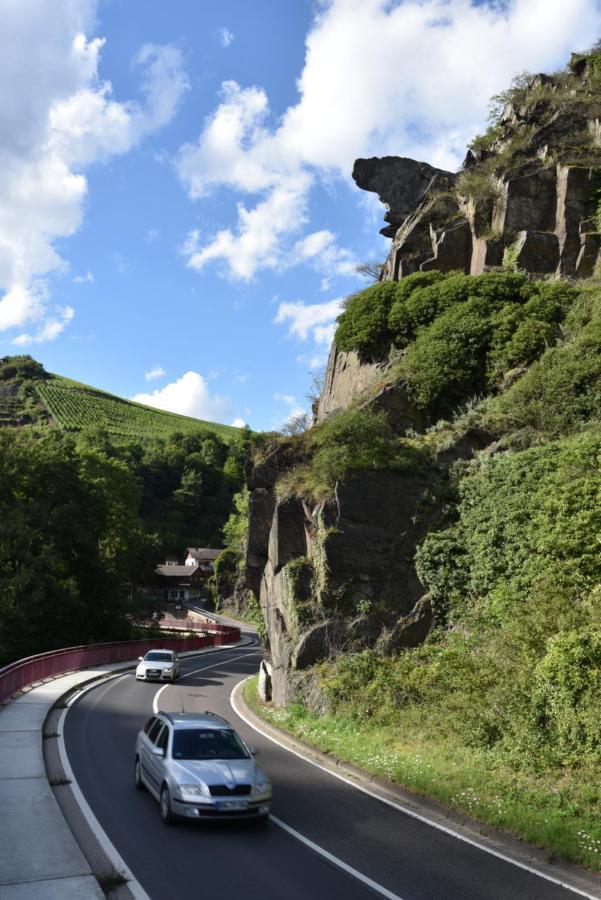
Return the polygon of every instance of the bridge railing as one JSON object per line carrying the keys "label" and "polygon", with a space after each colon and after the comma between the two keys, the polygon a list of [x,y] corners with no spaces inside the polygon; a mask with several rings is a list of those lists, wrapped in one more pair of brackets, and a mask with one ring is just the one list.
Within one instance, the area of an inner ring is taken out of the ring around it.
{"label": "bridge railing", "polygon": [[180,630],[193,632],[198,631],[213,633],[220,633],[231,637],[235,640],[239,640],[240,629],[222,624],[211,620],[202,620],[190,618],[181,619],[174,617],[163,617],[156,623],[161,628],[165,628],[171,630]]}
{"label": "bridge railing", "polygon": [[151,649],[170,649],[182,652],[237,642],[241,636],[238,628],[224,627],[202,629],[211,633],[188,638],[168,637],[134,641],[84,645],[51,651],[15,661],[0,670],[0,703],[28,686],[65,673],[110,663],[134,660]]}

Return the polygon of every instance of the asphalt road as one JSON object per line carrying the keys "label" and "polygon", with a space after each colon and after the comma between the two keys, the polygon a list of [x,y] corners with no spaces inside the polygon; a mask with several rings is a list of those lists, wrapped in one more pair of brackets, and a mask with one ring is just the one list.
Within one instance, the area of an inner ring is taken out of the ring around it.
{"label": "asphalt road", "polygon": [[[244,897],[265,900],[362,900],[377,895],[404,900],[575,900],[577,895],[403,814],[302,760],[259,735],[236,716],[229,703],[231,690],[240,679],[257,671],[260,654],[255,647],[244,647],[184,660],[180,681],[162,691],[159,705],[162,710],[213,711],[225,716],[248,742],[260,748],[259,762],[274,781],[273,817],[359,873],[345,871],[272,821],[265,825],[253,823],[189,823],[167,828],[160,820],[157,802],[146,792],[140,793],[133,788],[133,757],[136,734],[150,716],[158,684],[137,683],[129,673],[85,693],[69,710],[64,726],[66,748],[77,782],[100,824],[152,900],[196,900],[203,897],[232,900]],[[359,874],[379,886],[380,891],[359,878]]]}

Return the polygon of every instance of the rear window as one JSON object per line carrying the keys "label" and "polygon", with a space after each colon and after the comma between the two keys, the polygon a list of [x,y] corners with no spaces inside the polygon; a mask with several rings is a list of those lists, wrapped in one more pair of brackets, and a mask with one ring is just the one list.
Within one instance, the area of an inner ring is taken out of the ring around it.
{"label": "rear window", "polygon": [[160,662],[167,662],[172,660],[172,656],[171,652],[149,651],[145,657],[145,661]]}
{"label": "rear window", "polygon": [[195,729],[191,728],[175,730],[173,738],[172,751],[173,758],[191,760],[230,759],[248,758],[249,755],[238,736],[231,729]]}

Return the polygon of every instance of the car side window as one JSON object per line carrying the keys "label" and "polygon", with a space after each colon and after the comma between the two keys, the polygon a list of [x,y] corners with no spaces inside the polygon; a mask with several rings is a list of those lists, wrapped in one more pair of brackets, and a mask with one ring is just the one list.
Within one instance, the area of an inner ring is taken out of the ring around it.
{"label": "car side window", "polygon": [[165,725],[156,743],[156,747],[163,749],[166,755],[169,736],[169,729],[167,725]]}
{"label": "car side window", "polygon": [[149,731],[147,735],[151,743],[155,743],[159,733],[163,726],[163,722],[157,718],[154,722]]}
{"label": "car side window", "polygon": [[149,732],[152,726],[157,720],[155,716],[152,716],[147,722],[144,727],[144,733],[148,735]]}

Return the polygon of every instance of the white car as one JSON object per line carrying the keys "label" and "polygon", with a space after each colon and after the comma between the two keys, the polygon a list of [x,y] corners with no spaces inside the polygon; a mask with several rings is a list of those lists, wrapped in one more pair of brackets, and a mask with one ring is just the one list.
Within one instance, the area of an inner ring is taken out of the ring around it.
{"label": "white car", "polygon": [[148,651],[144,657],[139,657],[140,661],[136,669],[136,679],[149,681],[153,680],[160,681],[173,681],[179,677],[181,664],[178,656],[175,651],[162,649]]}

